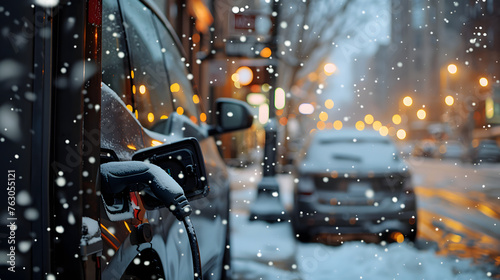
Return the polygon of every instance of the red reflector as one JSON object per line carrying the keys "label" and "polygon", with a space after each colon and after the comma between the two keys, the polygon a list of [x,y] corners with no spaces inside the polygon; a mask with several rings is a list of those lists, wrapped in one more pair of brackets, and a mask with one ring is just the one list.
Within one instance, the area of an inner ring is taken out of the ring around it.
{"label": "red reflector", "polygon": [[101,0],[89,0],[88,5],[88,22],[92,24],[99,25],[101,25],[102,15],[102,4]]}
{"label": "red reflector", "polygon": [[313,194],[313,192],[299,192],[299,195],[303,195],[308,196]]}

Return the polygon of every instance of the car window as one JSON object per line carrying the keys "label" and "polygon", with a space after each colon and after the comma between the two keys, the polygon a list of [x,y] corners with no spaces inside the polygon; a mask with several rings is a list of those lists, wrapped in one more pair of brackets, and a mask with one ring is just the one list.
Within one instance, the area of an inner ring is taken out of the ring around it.
{"label": "car window", "polygon": [[191,81],[188,77],[191,77],[185,65],[186,61],[179,50],[172,36],[158,18],[155,17],[154,20],[156,24],[165,61],[170,81],[170,90],[173,95],[173,102],[177,113],[187,115],[193,122],[198,123],[198,113],[199,111],[197,105],[200,101],[199,96],[194,93]]}
{"label": "car window", "polygon": [[329,139],[321,139],[319,140],[319,144],[324,145],[343,144],[350,143],[348,144],[354,143],[358,145],[364,143],[374,144],[391,145],[391,143],[388,139],[378,138],[364,138],[356,139],[356,141],[353,141],[353,138],[331,138]]}
{"label": "car window", "polygon": [[155,17],[151,11],[138,1],[124,0],[120,0],[122,10],[124,19],[124,24],[130,55],[132,70],[130,74],[132,81],[132,92],[135,105],[134,107],[136,116],[144,128],[150,129],[158,122],[167,118],[173,111],[173,107],[170,90],[171,88],[165,65],[161,47],[153,20]]}
{"label": "car window", "polygon": [[360,169],[369,169],[375,166],[385,166],[385,168],[396,165],[402,162],[398,154],[394,143],[385,137],[379,136],[375,136],[362,132],[351,133],[343,131],[333,133],[319,133],[314,134],[313,139],[308,147],[305,157],[306,160],[313,161],[319,166],[324,166],[328,165],[332,170],[343,167],[351,167],[355,166],[357,171]]}
{"label": "car window", "polygon": [[125,41],[125,34],[121,24],[122,22],[121,16],[118,8],[118,4],[116,0],[104,0],[103,5],[103,14],[102,21],[103,25],[102,32],[102,77],[103,83],[107,84],[110,88],[118,94],[132,112],[133,102],[131,94],[131,84],[129,68],[128,52]]}

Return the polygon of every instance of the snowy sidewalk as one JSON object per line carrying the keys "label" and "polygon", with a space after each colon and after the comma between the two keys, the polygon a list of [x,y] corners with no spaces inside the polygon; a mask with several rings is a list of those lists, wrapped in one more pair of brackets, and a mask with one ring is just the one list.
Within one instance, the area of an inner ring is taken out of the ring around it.
{"label": "snowy sidewalk", "polygon": [[[291,279],[301,279],[297,267],[295,257],[297,253],[297,245],[290,222],[271,223],[260,221],[249,221],[249,213],[251,204],[255,201],[257,193],[257,185],[261,179],[261,169],[257,166],[244,169],[230,168],[231,186],[231,247],[233,274],[234,279]],[[277,175],[277,179],[280,185],[280,196],[282,203],[289,207],[291,194],[291,180],[289,175]]]}

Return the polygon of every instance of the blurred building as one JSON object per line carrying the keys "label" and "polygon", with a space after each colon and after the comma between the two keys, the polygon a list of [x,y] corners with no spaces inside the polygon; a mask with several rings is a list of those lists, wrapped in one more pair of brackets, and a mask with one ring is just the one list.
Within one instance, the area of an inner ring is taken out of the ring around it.
{"label": "blurred building", "polygon": [[[498,89],[499,31],[499,3],[494,0],[476,1],[459,1],[391,0],[390,16],[391,24],[390,42],[380,47],[376,54],[353,67],[359,79],[356,86],[365,93],[366,98],[363,102],[367,111],[372,112],[379,120],[395,129],[406,129],[408,139],[417,139],[443,137],[456,138],[466,143],[478,138],[492,138],[500,136],[500,93]],[[186,63],[190,65],[204,106],[210,109],[216,97],[231,97],[247,101],[250,96],[258,116],[265,106],[272,107],[269,88],[277,63],[271,59],[273,52],[273,28],[276,18],[271,15],[273,11],[272,1],[244,0],[155,0],[164,11],[180,38],[187,53]],[[260,127],[254,131],[221,136],[220,140],[228,147],[221,151],[226,158],[236,158],[263,143],[263,135]],[[252,72],[252,80],[248,85],[235,80],[240,67],[248,67]],[[401,117],[401,123],[396,125],[391,120],[396,113]],[[406,96],[411,97],[412,103],[409,107],[402,102]],[[479,84],[481,76],[490,82],[484,87]],[[457,68],[453,74],[449,69],[450,64]]]}
{"label": "blurred building", "polygon": [[[202,105],[210,111],[213,107],[215,100],[220,97],[230,97],[246,101],[250,96],[261,104],[254,104],[256,114],[263,110],[260,106],[269,106],[269,90],[272,83],[272,73],[276,71],[276,64],[271,58],[274,41],[273,26],[275,17],[271,16],[273,5],[270,1],[248,0],[154,0],[169,20],[181,41],[186,53],[186,62],[189,66],[192,73],[199,92]],[[263,145],[263,133],[254,127],[248,131],[231,133],[218,136],[220,143],[219,147],[222,154],[226,159],[238,162],[248,160],[248,154],[259,145]],[[210,115],[207,122],[211,122]],[[250,79],[248,82],[242,79]]]}
{"label": "blurred building", "polygon": [[[381,48],[372,59],[366,81],[377,81],[370,85],[374,93],[373,103],[378,107],[387,109],[385,119],[390,119],[391,115],[397,112],[403,117],[403,125],[408,131],[408,139],[418,139],[432,137],[432,133],[441,132],[449,137],[457,138],[465,143],[480,138],[498,138],[500,134],[500,95],[499,85],[500,25],[500,2],[492,0],[478,1],[432,1],[416,0],[408,1],[392,0],[392,13],[391,42],[385,48]],[[405,96],[411,97],[413,102],[411,106],[405,106],[402,101]],[[421,108],[427,113],[421,121],[416,113]]]}
{"label": "blurred building", "polygon": [[[408,138],[418,139],[429,137],[428,129],[429,125],[443,122],[444,98],[442,94],[442,86],[441,73],[443,65],[447,65],[456,61],[463,61],[461,28],[466,19],[467,5],[461,2],[412,0],[408,1],[393,0],[391,10],[391,41],[387,46],[379,49],[372,59],[370,67],[372,77],[367,77],[366,81],[376,81],[372,86],[375,98],[374,103],[377,107],[387,109],[382,111],[387,115],[380,117],[389,121],[394,114],[400,114],[403,120],[400,126],[408,131]],[[403,100],[408,95],[412,101],[410,106],[404,105]],[[418,110],[425,112],[425,117],[417,115]]]}
{"label": "blurred building", "polygon": [[473,86],[474,89],[472,101],[477,103],[473,111],[474,125],[473,135],[475,139],[488,138],[495,138],[500,141],[500,67],[499,63],[500,57],[500,2],[493,0],[487,0],[485,1],[469,1],[467,13],[468,20],[464,28],[463,37],[467,61],[469,62],[468,68],[469,72],[468,84]]}

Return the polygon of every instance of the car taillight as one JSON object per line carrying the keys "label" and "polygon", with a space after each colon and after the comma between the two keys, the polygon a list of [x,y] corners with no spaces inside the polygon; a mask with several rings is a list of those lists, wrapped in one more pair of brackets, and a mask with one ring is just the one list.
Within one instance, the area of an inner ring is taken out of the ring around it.
{"label": "car taillight", "polygon": [[297,184],[297,193],[300,195],[309,196],[313,194],[315,190],[314,181],[311,177],[307,176],[304,176],[299,178],[296,184]]}
{"label": "car taillight", "polygon": [[102,1],[100,0],[91,0],[89,1],[88,10],[88,19],[89,23],[97,25],[101,25],[102,21]]}
{"label": "car taillight", "polygon": [[311,191],[299,191],[299,193],[298,191],[299,195],[309,196],[313,194],[313,192]]}

